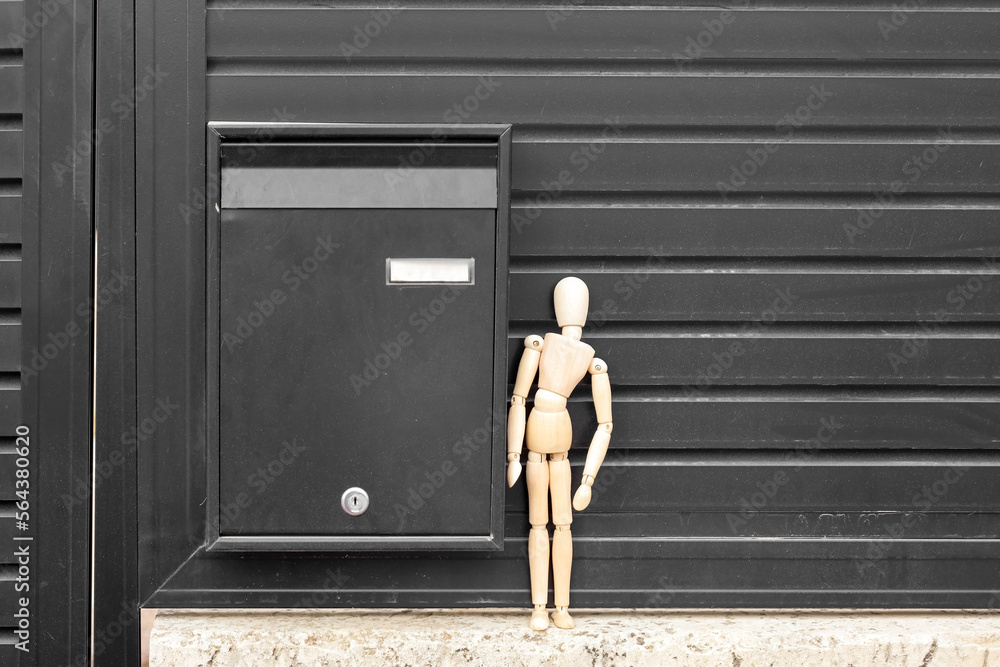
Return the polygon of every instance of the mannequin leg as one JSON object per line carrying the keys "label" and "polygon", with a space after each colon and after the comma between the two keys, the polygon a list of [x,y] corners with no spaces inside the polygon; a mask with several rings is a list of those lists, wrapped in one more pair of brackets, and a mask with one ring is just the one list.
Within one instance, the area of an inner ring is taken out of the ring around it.
{"label": "mannequin leg", "polygon": [[573,550],[570,526],[572,522],[571,489],[571,477],[570,466],[566,453],[550,455],[549,468],[553,521],[555,528],[552,547],[553,583],[556,611],[551,618],[557,627],[569,629],[574,627],[573,619],[568,612]]}
{"label": "mannequin leg", "polygon": [[528,543],[529,567],[532,601],[534,608],[530,622],[530,627],[535,630],[546,630],[549,624],[548,612],[544,609],[547,601],[549,561],[548,508],[549,469],[542,454],[529,451],[526,475],[528,493],[530,529]]}

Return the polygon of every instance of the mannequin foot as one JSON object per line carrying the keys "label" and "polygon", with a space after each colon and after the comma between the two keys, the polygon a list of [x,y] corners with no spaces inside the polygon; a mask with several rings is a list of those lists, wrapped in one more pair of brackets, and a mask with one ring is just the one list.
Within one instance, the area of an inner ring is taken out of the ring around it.
{"label": "mannequin foot", "polygon": [[558,628],[565,629],[574,629],[574,621],[568,612],[568,608],[558,606],[552,616],[552,621]]}
{"label": "mannequin foot", "polygon": [[529,625],[531,629],[538,631],[543,631],[547,629],[549,625],[549,618],[548,613],[544,606],[536,606],[532,612]]}

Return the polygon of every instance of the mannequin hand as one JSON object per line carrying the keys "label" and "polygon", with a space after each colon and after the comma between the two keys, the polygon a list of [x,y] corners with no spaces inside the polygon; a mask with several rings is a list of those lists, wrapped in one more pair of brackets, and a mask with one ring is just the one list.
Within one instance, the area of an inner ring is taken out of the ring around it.
{"label": "mannequin hand", "polygon": [[577,511],[581,511],[587,508],[591,500],[592,494],[591,487],[595,479],[589,476],[584,476],[573,500],[573,506]]}
{"label": "mannequin hand", "polygon": [[515,453],[513,454],[508,454],[508,463],[507,478],[508,486],[512,487],[520,477],[522,469],[522,465],[519,460],[520,455]]}

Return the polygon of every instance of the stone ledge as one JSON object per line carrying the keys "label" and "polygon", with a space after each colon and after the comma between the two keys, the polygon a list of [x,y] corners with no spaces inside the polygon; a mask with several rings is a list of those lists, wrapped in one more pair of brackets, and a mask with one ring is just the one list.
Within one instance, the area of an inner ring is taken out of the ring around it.
{"label": "stone ledge", "polygon": [[1000,613],[980,611],[808,611],[574,610],[577,628],[568,632],[553,627],[541,634],[527,629],[528,610],[478,610],[163,610],[157,615],[151,637],[150,667],[275,667],[325,667],[347,665],[482,665],[487,666],[532,665],[575,666],[579,665],[728,667],[841,665],[857,667],[887,665],[904,667],[1000,666]]}

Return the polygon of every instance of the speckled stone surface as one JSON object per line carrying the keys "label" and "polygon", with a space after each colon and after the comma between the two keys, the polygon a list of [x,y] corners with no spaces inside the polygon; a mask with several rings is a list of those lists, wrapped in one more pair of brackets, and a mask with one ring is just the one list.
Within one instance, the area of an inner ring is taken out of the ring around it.
{"label": "speckled stone surface", "polygon": [[1000,614],[991,612],[929,611],[695,611],[575,610],[576,629],[534,632],[527,628],[528,610],[408,610],[374,611],[336,610],[160,611],[151,636],[150,667],[320,667],[348,665],[380,666],[525,665],[577,666],[586,665],[706,667],[867,666],[945,667],[955,665],[1000,666]]}

